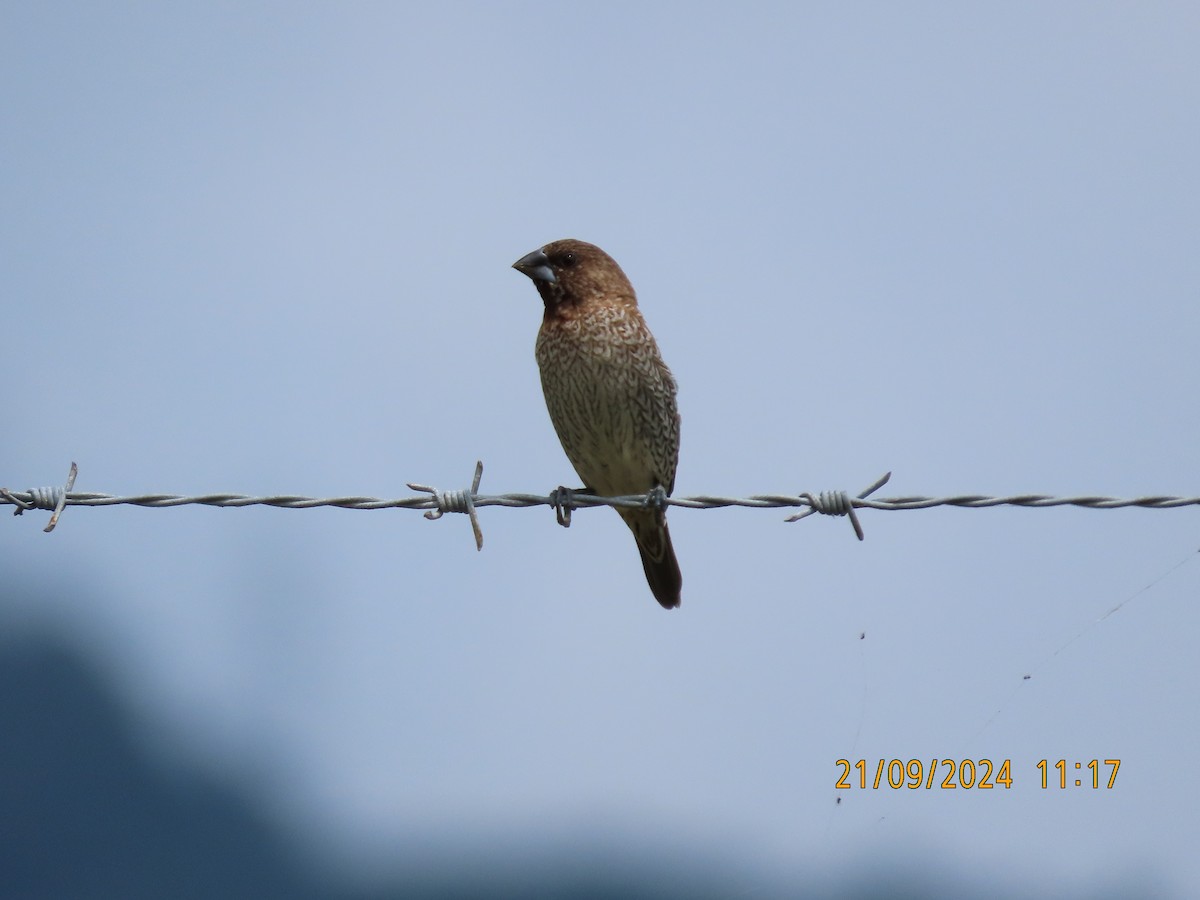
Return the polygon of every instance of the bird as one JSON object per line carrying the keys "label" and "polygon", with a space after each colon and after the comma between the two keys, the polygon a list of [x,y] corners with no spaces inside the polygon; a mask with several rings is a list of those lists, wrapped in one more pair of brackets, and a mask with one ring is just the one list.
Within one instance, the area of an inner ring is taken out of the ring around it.
{"label": "bird", "polygon": [[[634,288],[616,261],[596,245],[574,239],[555,240],[517,260],[512,267],[532,280],[545,306],[535,349],[547,410],[565,453],[589,493],[605,496],[654,494],[664,498],[673,492],[680,445],[680,418],[677,406],[677,384],[639,310]],[[681,604],[682,578],[661,503],[656,507],[616,509],[636,539],[647,582],[659,605],[670,610]]]}

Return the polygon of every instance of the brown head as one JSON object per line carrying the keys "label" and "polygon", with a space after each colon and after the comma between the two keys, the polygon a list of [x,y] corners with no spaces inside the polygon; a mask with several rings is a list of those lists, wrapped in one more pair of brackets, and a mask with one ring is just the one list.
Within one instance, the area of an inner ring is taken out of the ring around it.
{"label": "brown head", "polygon": [[532,280],[544,302],[547,314],[565,313],[571,308],[587,304],[590,300],[599,299],[605,302],[623,301],[636,306],[636,296],[628,279],[615,261],[597,246],[574,239],[562,239],[550,243],[518,260],[513,266]]}

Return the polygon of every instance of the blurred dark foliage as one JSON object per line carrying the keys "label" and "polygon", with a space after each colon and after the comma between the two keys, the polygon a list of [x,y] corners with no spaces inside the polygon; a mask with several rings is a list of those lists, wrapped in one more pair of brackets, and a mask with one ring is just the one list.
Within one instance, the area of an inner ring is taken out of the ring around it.
{"label": "blurred dark foliage", "polygon": [[[634,898],[775,897],[904,898],[1033,896],[1037,893],[999,886],[966,883],[943,873],[913,869],[897,872],[874,864],[848,878],[779,883],[778,877],[734,871],[717,863],[710,848],[696,848],[693,858],[675,851],[656,863],[654,853],[627,859],[608,842],[579,834],[556,854],[499,863],[496,856],[466,841],[399,870],[390,883],[369,888],[347,885],[303,851],[257,807],[250,794],[203,774],[185,762],[165,767],[139,746],[134,721],[100,671],[62,640],[46,635],[9,636],[0,645],[0,898],[88,898],[92,900],[155,898],[328,898],[334,900],[381,900],[385,898]],[[1116,886],[1108,896],[1125,896],[1127,891]]]}

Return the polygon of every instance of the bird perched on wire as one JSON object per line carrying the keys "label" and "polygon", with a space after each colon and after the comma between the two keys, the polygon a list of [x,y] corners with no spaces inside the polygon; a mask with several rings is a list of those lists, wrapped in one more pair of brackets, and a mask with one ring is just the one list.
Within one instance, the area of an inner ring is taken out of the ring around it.
{"label": "bird perched on wire", "polygon": [[[676,401],[677,385],[640,313],[633,287],[617,263],[600,248],[578,240],[566,239],[553,242],[519,259],[513,267],[532,279],[544,303],[544,316],[535,347],[546,404],[561,445],[589,492],[604,496],[659,493],[663,498],[673,491],[679,449],[680,421]],[[635,536],[648,583],[659,604],[668,609],[680,606],[682,579],[661,505],[643,508],[618,508],[619,513]]]}

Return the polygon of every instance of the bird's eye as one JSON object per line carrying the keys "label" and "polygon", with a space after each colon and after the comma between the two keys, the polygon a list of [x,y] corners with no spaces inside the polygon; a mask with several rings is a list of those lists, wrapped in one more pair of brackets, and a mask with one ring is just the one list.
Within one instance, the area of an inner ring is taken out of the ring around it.
{"label": "bird's eye", "polygon": [[566,252],[561,258],[561,264],[566,267],[572,267],[576,262],[576,255],[572,252]]}

